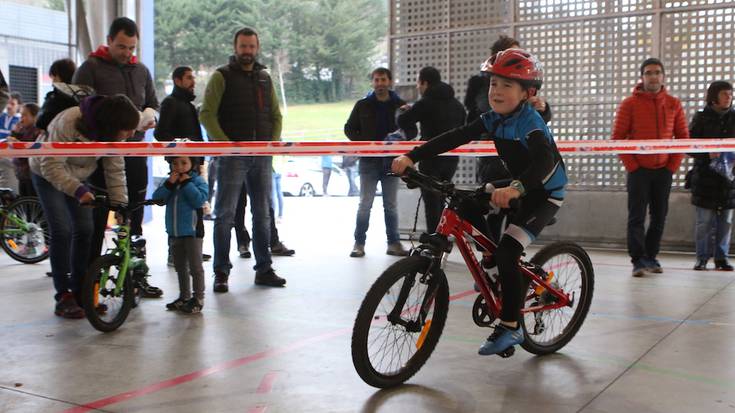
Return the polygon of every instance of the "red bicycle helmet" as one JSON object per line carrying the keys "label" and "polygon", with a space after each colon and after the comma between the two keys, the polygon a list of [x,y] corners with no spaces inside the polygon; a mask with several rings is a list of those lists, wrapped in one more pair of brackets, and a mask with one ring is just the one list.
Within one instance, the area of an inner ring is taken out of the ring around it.
{"label": "red bicycle helmet", "polygon": [[535,90],[540,89],[543,82],[543,71],[542,66],[538,59],[533,55],[521,49],[507,49],[496,54],[487,59],[483,65],[481,70],[494,75],[518,81]]}

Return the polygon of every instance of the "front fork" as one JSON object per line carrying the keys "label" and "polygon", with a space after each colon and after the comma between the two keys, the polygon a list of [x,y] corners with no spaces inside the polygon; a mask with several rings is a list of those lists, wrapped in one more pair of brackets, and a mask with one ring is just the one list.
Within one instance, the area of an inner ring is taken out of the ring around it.
{"label": "front fork", "polygon": [[397,300],[392,310],[387,317],[388,321],[394,324],[398,324],[404,326],[408,332],[421,332],[424,325],[430,308],[436,296],[439,285],[439,280],[431,274],[436,267],[441,267],[445,257],[439,258],[434,255],[429,248],[425,248],[423,245],[416,248],[416,253],[431,259],[428,268],[420,274],[419,282],[427,285],[427,289],[420,304],[418,317],[413,320],[406,321],[401,316],[412,309],[403,310],[410,293],[417,280],[418,273],[409,276],[405,278],[400,290]]}
{"label": "front fork", "polygon": [[[118,276],[116,280],[116,284],[113,293],[114,296],[118,296],[123,289],[125,280],[128,274],[127,273],[129,268],[130,258],[129,238],[127,233],[123,234],[119,232],[118,233],[117,245],[113,253],[121,258],[119,266]],[[105,286],[109,277],[109,267],[104,270],[100,278],[100,287]]]}

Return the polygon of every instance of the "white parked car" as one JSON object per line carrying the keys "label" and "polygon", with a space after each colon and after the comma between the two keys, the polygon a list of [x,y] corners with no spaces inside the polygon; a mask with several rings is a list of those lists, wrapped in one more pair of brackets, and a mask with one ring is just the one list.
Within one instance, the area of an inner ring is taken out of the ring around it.
{"label": "white parked car", "polygon": [[[320,157],[288,157],[283,167],[281,182],[281,186],[282,192],[286,195],[297,196],[323,196],[323,175]],[[331,196],[347,196],[349,191],[349,182],[346,173],[338,164],[338,162],[333,162],[332,169],[328,186],[328,194]],[[359,190],[359,177],[357,173],[357,168],[354,168],[355,182]]]}

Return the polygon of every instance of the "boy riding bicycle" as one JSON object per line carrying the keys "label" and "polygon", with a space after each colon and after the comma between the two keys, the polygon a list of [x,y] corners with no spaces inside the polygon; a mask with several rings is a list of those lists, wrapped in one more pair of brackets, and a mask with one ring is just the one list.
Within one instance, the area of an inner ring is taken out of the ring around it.
{"label": "boy riding bicycle", "polygon": [[527,101],[541,88],[543,75],[540,63],[535,56],[518,49],[508,49],[490,57],[481,68],[492,76],[489,97],[491,109],[473,122],[445,133],[393,160],[392,169],[394,173],[401,174],[415,163],[454,149],[485,133],[494,141],[499,156],[506,164],[513,178],[508,187],[496,189],[492,195],[492,203],[502,208],[508,208],[511,200],[521,198],[522,202],[500,240],[495,255],[500,277],[502,293],[502,309],[499,322],[494,331],[478,351],[482,355],[497,354],[524,341],[524,335],[518,324],[526,292],[518,264],[523,251],[552,219],[563,203],[567,178],[564,164],[548,128],[536,110]]}

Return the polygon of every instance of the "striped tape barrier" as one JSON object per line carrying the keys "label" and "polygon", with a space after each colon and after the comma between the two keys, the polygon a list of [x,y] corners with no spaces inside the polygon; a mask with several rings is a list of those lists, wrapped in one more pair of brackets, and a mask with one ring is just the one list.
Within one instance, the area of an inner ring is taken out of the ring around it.
{"label": "striped tape barrier", "polygon": [[[279,142],[253,141],[255,142],[128,142],[110,143],[94,142],[88,143],[76,142],[72,143],[44,142],[0,142],[0,157],[25,157],[48,156],[81,157],[104,156],[156,156],[173,155],[226,156],[262,156],[283,155],[298,156],[349,155],[365,157],[384,156],[395,156],[403,154],[421,143],[416,141],[393,142],[368,141]],[[728,152],[735,152],[735,139],[677,139],[673,140],[596,140],[559,141],[555,144],[563,155],[617,154],[633,154]],[[452,155],[469,156],[496,155],[495,148],[491,141],[474,141],[447,153]]]}

